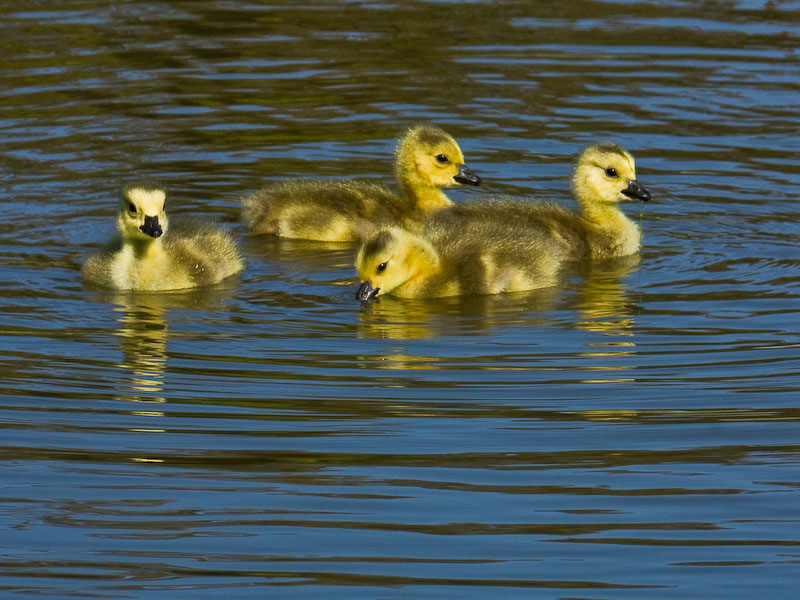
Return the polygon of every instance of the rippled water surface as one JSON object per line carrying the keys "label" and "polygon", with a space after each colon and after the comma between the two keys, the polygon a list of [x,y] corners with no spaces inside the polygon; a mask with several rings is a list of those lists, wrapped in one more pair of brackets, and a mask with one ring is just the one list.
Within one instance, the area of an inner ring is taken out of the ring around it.
{"label": "rippled water surface", "polygon": [[[0,587],[3,597],[471,599],[498,598],[606,599],[795,598],[800,567],[800,283],[798,122],[800,118],[800,3],[792,1],[348,2],[100,2],[1,2],[0,144],[0,279],[1,389]],[[393,142],[406,126],[435,121],[457,138],[484,186],[450,191],[455,202],[500,195],[568,201],[568,177],[574,155],[588,142],[611,139],[631,149],[653,202],[626,208],[645,231],[641,257],[585,266],[556,289],[493,297],[419,301],[382,300],[365,307],[354,301],[353,247],[247,236],[239,225],[239,199],[269,181],[295,177],[363,177],[391,182]],[[119,183],[140,176],[155,177],[168,187],[170,214],[208,214],[236,233],[248,264],[241,277],[212,289],[170,294],[114,294],[84,287],[79,266],[111,233]]]}

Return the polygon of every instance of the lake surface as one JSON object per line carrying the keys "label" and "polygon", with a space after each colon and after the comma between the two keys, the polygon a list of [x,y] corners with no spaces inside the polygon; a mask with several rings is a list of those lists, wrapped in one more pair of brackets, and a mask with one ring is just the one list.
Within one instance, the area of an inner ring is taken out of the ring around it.
{"label": "lake surface", "polygon": [[[0,386],[0,594],[5,598],[599,599],[796,598],[800,566],[800,161],[800,1],[346,2],[98,2],[63,0],[1,4],[0,123],[0,324],[2,363]],[[453,188],[451,199],[465,203],[498,194],[569,202],[568,181],[573,158],[586,143],[611,139],[631,150],[652,202],[626,207],[645,232],[640,257],[587,265],[556,288],[533,293],[448,300],[355,302],[354,247],[246,236],[239,223],[239,199],[269,181],[298,177],[392,179],[392,152],[397,135],[416,122],[436,122],[459,140],[470,167],[485,179],[480,189]],[[248,264],[242,276],[212,289],[170,294],[121,294],[87,289],[79,279],[82,260],[111,235],[120,183],[146,175],[167,185],[170,214],[208,214],[236,233]]]}

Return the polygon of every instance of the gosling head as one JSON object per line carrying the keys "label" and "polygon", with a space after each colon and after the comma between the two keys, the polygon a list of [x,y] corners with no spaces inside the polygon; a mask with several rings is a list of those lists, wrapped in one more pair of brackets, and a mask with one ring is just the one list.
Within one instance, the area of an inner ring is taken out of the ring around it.
{"label": "gosling head", "polygon": [[479,185],[482,179],[467,167],[460,147],[452,137],[439,128],[431,125],[420,125],[409,130],[399,141],[396,152],[397,179],[405,185],[417,188],[433,187],[438,188],[458,184]]}
{"label": "gosling head", "polygon": [[121,191],[120,209],[117,222],[118,230],[123,237],[129,239],[152,240],[161,236],[167,229],[167,217],[164,210],[166,194],[162,188],[152,183],[137,182],[126,184]]}
{"label": "gosling head", "polygon": [[355,298],[363,301],[370,300],[379,294],[388,294],[422,274],[434,272],[439,267],[439,256],[433,247],[423,238],[398,227],[391,227],[377,231],[363,243],[358,252],[355,265],[361,283]]}
{"label": "gosling head", "polygon": [[604,143],[587,147],[578,158],[575,168],[572,181],[575,197],[581,205],[600,204],[612,204],[631,199],[645,202],[651,199],[651,195],[636,179],[635,164],[633,156],[618,144]]}

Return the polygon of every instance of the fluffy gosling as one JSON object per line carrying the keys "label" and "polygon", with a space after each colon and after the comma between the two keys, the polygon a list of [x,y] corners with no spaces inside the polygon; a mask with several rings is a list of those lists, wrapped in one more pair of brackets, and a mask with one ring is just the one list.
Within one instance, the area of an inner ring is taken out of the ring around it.
{"label": "fluffy gosling", "polygon": [[275,234],[282,237],[314,240],[351,242],[361,240],[376,228],[387,225],[401,225],[414,228],[432,212],[452,204],[440,188],[460,184],[479,185],[481,179],[467,167],[460,147],[453,138],[438,127],[423,124],[408,130],[398,143],[395,155],[395,170],[401,193],[397,194],[382,186],[362,181],[341,180],[337,181],[309,180],[286,181],[270,185],[242,200],[242,219],[247,229],[257,234]]}
{"label": "fluffy gosling", "polygon": [[106,288],[119,290],[160,291],[182,289],[214,284],[242,270],[243,264],[234,241],[227,232],[210,225],[191,220],[175,219],[173,224],[168,218],[164,209],[166,194],[162,187],[149,183],[131,183],[122,188],[117,224],[117,235],[100,251],[90,256],[83,265],[82,274],[86,282]]}
{"label": "fluffy gosling", "polygon": [[641,234],[638,225],[626,216],[619,206],[620,202],[629,200],[650,201],[651,195],[636,179],[634,157],[618,144],[604,143],[586,147],[578,158],[572,175],[572,191],[581,211],[575,212],[550,202],[530,202],[501,199],[455,205],[436,213],[432,220],[454,226],[459,223],[491,220],[524,224],[532,231],[544,232],[558,243],[564,253],[571,258],[608,258],[632,255],[640,250]]}
{"label": "fluffy gosling", "polygon": [[489,294],[528,290],[555,285],[562,258],[559,247],[546,235],[532,235],[529,231],[489,221],[484,223],[473,223],[457,228],[431,224],[418,234],[398,227],[384,228],[376,232],[361,245],[356,258],[356,268],[361,284],[355,297],[360,300],[368,300],[378,295],[392,295],[403,298],[418,298]]}

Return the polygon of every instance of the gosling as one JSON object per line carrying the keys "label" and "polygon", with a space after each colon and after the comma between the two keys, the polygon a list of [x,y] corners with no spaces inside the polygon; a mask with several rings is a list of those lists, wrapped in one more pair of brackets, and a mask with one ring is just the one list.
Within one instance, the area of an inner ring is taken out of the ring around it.
{"label": "gosling", "polygon": [[169,221],[164,209],[166,194],[162,188],[152,183],[131,183],[122,187],[117,226],[118,234],[100,251],[90,256],[82,267],[84,281],[101,287],[118,290],[161,291],[182,289],[214,284],[242,270],[243,264],[234,241],[227,232],[210,225],[191,220],[175,219],[174,224]]}
{"label": "gosling", "polygon": [[390,227],[379,230],[363,243],[357,254],[356,269],[361,283],[355,298],[366,302],[378,295],[392,295],[403,298],[423,298],[466,295],[477,295],[529,290],[555,285],[562,258],[559,246],[546,235],[533,235],[527,230],[490,221],[482,223],[473,222],[460,229],[430,224],[420,234],[397,227]]}
{"label": "gosling", "polygon": [[452,204],[440,188],[460,184],[479,185],[482,179],[467,167],[460,147],[452,137],[439,128],[431,125],[421,125],[408,130],[398,143],[395,154],[395,171],[401,191],[399,195],[384,187],[370,182],[341,180],[337,181],[311,180],[285,181],[266,187],[242,200],[242,219],[248,229],[255,234],[275,234],[282,237],[325,241],[346,242],[360,241],[376,228],[387,225],[402,225],[414,229],[431,213]]}
{"label": "gosling", "polygon": [[434,214],[433,221],[452,226],[466,222],[491,220],[523,224],[538,235],[543,232],[554,240],[568,257],[573,259],[622,257],[638,253],[641,242],[641,233],[638,225],[626,216],[619,206],[620,202],[630,200],[649,201],[652,195],[637,181],[633,156],[621,146],[610,142],[588,146],[578,157],[572,176],[573,195],[579,206],[580,212],[570,211],[550,202],[530,202],[501,199],[455,205]]}

